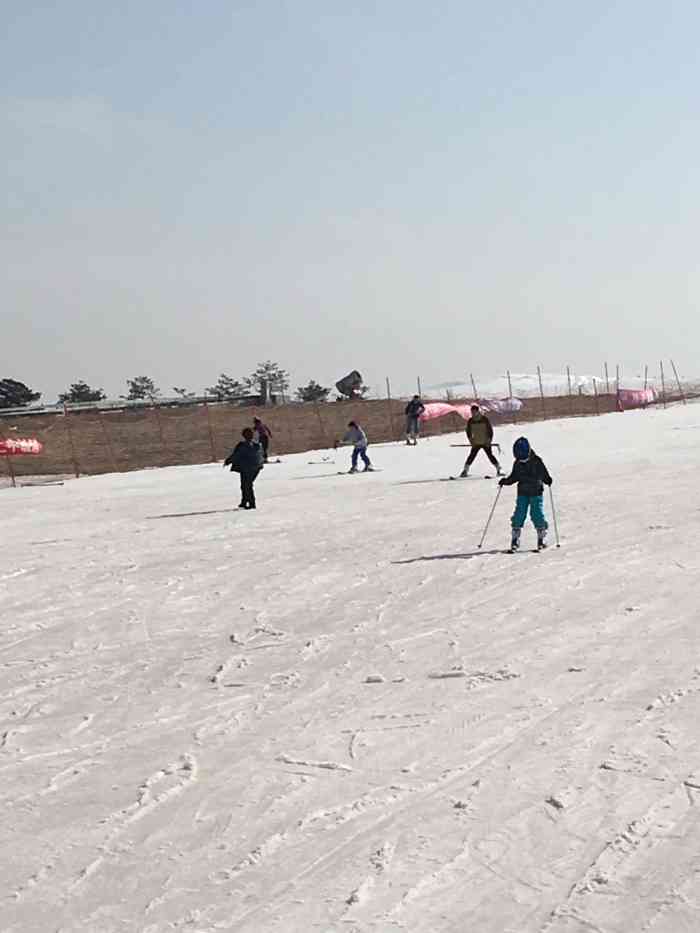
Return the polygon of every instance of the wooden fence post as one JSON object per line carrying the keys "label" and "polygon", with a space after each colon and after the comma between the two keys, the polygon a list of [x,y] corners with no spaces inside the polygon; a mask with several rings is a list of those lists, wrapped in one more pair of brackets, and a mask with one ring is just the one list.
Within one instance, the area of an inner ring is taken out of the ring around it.
{"label": "wooden fence post", "polygon": [[323,422],[318,401],[314,401],[314,406],[315,412],[319,423],[321,447],[330,449],[324,423]]}
{"label": "wooden fence post", "polygon": [[16,478],[13,464],[12,463],[11,455],[7,452],[6,459],[8,468],[8,472],[11,480],[12,487],[16,489]]}
{"label": "wooden fence post", "polygon": [[608,365],[605,361],[604,367],[606,386],[606,394],[609,395],[610,393],[609,376]]}
{"label": "wooden fence post", "polygon": [[64,402],[63,407],[64,411],[65,425],[67,432],[73,465],[76,479],[80,478],[80,474],[72,432],[66,403]]}
{"label": "wooden fence post", "polygon": [[[6,452],[5,457],[7,463],[8,473],[11,480],[12,487],[15,488],[16,486],[16,480],[14,468],[12,463],[10,454]],[[0,438],[7,440],[7,438],[3,431],[0,431]]]}
{"label": "wooden fence post", "polygon": [[[513,398],[511,375],[509,370],[507,370],[508,392],[509,396],[509,400],[512,400]],[[517,413],[514,409],[512,413],[513,416],[512,420],[513,424],[517,424]]]}
{"label": "wooden fence post", "polygon": [[597,381],[595,377],[593,377],[593,384],[595,403],[596,415],[600,415],[599,401],[597,387]]}
{"label": "wooden fence post", "polygon": [[165,453],[165,443],[162,423],[157,403],[153,402],[152,405],[152,409],[155,415],[163,453]]}
{"label": "wooden fence post", "polygon": [[113,472],[117,472],[118,469],[114,452],[109,434],[101,411],[98,407],[97,411],[98,417],[105,441]]}
{"label": "wooden fence post", "polygon": [[662,396],[663,408],[666,409],[666,401],[665,382],[664,377],[663,360],[660,363],[660,372],[662,388]]}
{"label": "wooden fence post", "polygon": [[671,360],[671,363],[677,383],[680,395],[684,405],[688,403],[687,402],[681,383],[675,364],[673,360]]}
{"label": "wooden fence post", "polygon": [[648,383],[648,365],[645,365],[644,376],[644,389],[645,393],[647,391]]}
{"label": "wooden fence post", "polygon": [[570,415],[573,415],[573,404],[572,389],[571,380],[570,367],[567,365],[566,369],[567,375],[568,390]]}
{"label": "wooden fence post", "polygon": [[214,437],[209,407],[208,402],[204,401],[204,407],[206,415],[211,454],[212,462],[216,462],[217,461]]}
{"label": "wooden fence post", "polygon": [[391,392],[390,387],[390,382],[388,377],[386,377],[386,382],[387,396],[389,415],[389,419],[391,435],[392,440],[396,440],[392,406]]}
{"label": "wooden fence post", "polygon": [[537,369],[542,409],[543,418],[546,418],[546,410],[541,373],[541,368],[538,364]]}
{"label": "wooden fence post", "polygon": [[421,381],[420,377],[417,377],[417,384],[418,394],[422,399],[422,392]]}
{"label": "wooden fence post", "polygon": [[473,374],[469,373],[473,391],[474,401],[477,405],[479,401],[476,385]]}
{"label": "wooden fence post", "polygon": [[618,411],[622,410],[621,406],[620,397],[620,369],[619,364],[616,364],[616,407]]}

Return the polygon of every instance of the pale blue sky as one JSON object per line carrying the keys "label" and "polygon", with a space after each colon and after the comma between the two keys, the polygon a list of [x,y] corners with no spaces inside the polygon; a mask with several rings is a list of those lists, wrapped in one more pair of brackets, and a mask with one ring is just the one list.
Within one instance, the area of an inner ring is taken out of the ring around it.
{"label": "pale blue sky", "polygon": [[119,395],[128,376],[150,374],[164,390],[179,384],[199,391],[222,371],[242,375],[268,357],[291,369],[294,386],[313,378],[328,384],[355,367],[376,387],[389,375],[397,390],[459,377],[572,366],[582,372],[598,372],[605,358],[629,372],[672,355],[687,375],[699,375],[700,316],[697,312],[700,125],[698,118],[700,5],[692,2],[450,2],[297,0],[293,2],[123,2],[0,2],[0,145],[3,177],[0,375],[24,379],[50,399],[78,377]]}

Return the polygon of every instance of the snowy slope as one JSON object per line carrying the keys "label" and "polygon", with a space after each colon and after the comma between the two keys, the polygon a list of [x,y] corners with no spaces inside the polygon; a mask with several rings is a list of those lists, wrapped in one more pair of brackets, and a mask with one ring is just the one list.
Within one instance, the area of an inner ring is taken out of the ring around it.
{"label": "snowy slope", "polygon": [[[0,886],[2,931],[194,931],[541,933],[681,933],[700,929],[700,639],[698,625],[700,406],[528,425],[528,435],[553,472],[563,546],[540,554],[504,555],[514,492],[505,490],[482,554],[475,549],[496,488],[492,481],[440,482],[462,465],[461,435],[431,439],[414,449],[392,444],[373,448],[377,475],[337,476],[347,452],[333,465],[308,465],[320,455],[299,455],[267,468],[258,483],[258,513],[236,513],[236,478],[219,466],[173,468],[80,480],[61,487],[2,490],[0,757],[2,804]],[[498,437],[505,449],[520,431],[507,426]]]}

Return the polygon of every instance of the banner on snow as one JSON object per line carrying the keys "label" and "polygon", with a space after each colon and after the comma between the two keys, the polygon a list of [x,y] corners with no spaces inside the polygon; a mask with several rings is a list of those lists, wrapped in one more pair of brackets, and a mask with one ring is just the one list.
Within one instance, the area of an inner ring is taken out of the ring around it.
{"label": "banner on snow", "polygon": [[42,453],[43,449],[43,445],[37,438],[10,438],[6,439],[0,439],[0,455],[6,456],[23,455],[37,455]]}
{"label": "banner on snow", "polygon": [[655,403],[656,395],[654,388],[640,389],[624,389],[620,388],[618,392],[618,399],[621,406],[625,408],[645,407],[646,405]]}
{"label": "banner on snow", "polygon": [[[458,413],[466,422],[471,416],[471,403],[461,403],[453,404],[444,402],[431,402],[425,404],[425,410],[421,417],[421,421],[430,421],[452,413]],[[522,410],[523,404],[517,397],[499,400],[483,400],[479,402],[481,410],[485,412],[506,413]]]}

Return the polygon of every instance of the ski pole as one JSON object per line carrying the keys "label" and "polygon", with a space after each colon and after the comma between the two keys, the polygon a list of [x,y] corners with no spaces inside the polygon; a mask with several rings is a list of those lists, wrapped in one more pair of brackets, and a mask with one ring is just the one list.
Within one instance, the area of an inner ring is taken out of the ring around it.
{"label": "ski pole", "polygon": [[499,488],[493,505],[490,513],[480,542],[478,546],[479,550],[482,546],[484,541],[489,527],[499,499],[501,493],[503,488],[499,484]]}
{"label": "ski pole", "polygon": [[560,542],[555,508],[552,489],[550,484],[549,488],[551,508],[555,531],[556,547],[559,548],[560,546]]}

